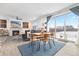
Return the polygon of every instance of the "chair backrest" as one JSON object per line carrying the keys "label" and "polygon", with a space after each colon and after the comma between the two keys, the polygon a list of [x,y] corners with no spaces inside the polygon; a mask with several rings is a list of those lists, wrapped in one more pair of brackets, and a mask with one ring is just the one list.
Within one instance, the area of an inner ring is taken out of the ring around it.
{"label": "chair backrest", "polygon": [[23,40],[27,39],[27,36],[24,34],[22,34],[22,36]]}
{"label": "chair backrest", "polygon": [[43,39],[41,40],[47,42],[49,39],[49,34],[43,34]]}
{"label": "chair backrest", "polygon": [[51,36],[54,36],[54,32],[51,32]]}

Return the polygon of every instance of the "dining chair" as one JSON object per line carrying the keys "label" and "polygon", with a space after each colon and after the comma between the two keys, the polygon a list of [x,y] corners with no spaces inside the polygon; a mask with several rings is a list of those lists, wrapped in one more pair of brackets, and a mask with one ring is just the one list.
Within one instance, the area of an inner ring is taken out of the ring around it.
{"label": "dining chair", "polygon": [[45,52],[46,50],[46,48],[45,48],[47,44],[48,44],[50,48],[49,39],[49,34],[42,34],[43,38],[41,39],[43,42],[43,48]]}
{"label": "dining chair", "polygon": [[[38,41],[37,43],[38,39],[37,36],[31,33],[30,36],[30,46],[32,49],[32,51],[39,49],[37,48],[38,46]],[[35,49],[35,47],[36,47],[36,48]]]}
{"label": "dining chair", "polygon": [[54,35],[54,33],[52,31],[51,34],[49,38],[49,43],[50,45],[52,40],[54,46],[55,46]]}

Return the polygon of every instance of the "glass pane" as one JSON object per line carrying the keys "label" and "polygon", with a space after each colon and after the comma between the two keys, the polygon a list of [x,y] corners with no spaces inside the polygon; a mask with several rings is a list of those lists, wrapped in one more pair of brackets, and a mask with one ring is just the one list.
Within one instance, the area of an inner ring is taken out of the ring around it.
{"label": "glass pane", "polygon": [[64,39],[64,15],[56,17],[56,38],[63,39]]}
{"label": "glass pane", "polygon": [[78,38],[78,17],[77,19],[78,16],[71,12],[65,15],[67,16],[66,23],[66,30],[67,40],[72,41],[76,41]]}
{"label": "glass pane", "polygon": [[37,21],[37,19],[33,21],[32,24],[32,28],[33,26],[32,30],[40,30],[41,24],[41,20],[38,19]]}
{"label": "glass pane", "polygon": [[46,29],[50,32],[54,33],[54,38],[55,36],[55,19],[53,18],[51,18],[48,23],[48,29]]}

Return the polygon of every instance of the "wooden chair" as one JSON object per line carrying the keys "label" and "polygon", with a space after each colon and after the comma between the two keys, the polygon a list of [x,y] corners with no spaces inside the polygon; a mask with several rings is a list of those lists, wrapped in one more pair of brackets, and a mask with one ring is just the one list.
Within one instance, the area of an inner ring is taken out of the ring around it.
{"label": "wooden chair", "polygon": [[[43,35],[42,33],[43,38],[40,40],[43,41],[43,46],[45,52],[46,50],[45,46],[46,48],[46,46],[49,42],[49,34],[44,33]],[[49,46],[50,46],[50,45],[49,44]]]}
{"label": "wooden chair", "polygon": [[47,42],[48,42],[48,39],[49,35],[47,34],[43,34],[43,38],[42,41]]}
{"label": "wooden chair", "polygon": [[[32,34],[31,32],[30,36],[31,38],[30,45],[31,43],[30,47],[32,47],[32,51],[33,51],[35,50],[33,49],[38,50],[38,42],[35,41],[39,41],[36,34]],[[34,48],[35,45],[37,48]]]}

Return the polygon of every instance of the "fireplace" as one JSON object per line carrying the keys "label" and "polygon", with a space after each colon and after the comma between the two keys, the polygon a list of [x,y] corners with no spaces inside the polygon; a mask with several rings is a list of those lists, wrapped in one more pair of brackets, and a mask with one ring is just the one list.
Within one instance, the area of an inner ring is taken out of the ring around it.
{"label": "fireplace", "polygon": [[13,36],[18,35],[19,35],[19,30],[13,30],[12,33]]}

